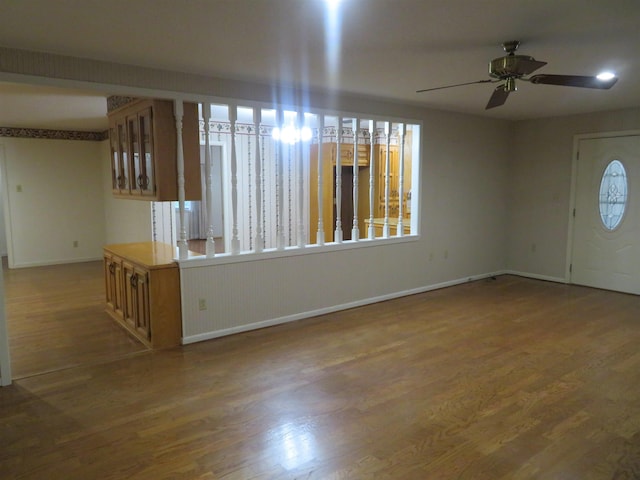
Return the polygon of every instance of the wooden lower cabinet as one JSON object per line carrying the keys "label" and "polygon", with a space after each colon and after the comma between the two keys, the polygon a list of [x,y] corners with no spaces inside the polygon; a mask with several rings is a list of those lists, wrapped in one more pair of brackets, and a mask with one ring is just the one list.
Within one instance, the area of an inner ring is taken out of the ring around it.
{"label": "wooden lower cabinet", "polygon": [[162,348],[181,344],[181,321],[179,267],[173,260],[174,247],[156,242],[142,242],[142,243],[111,245],[104,248],[105,283],[106,297],[106,310],[117,322],[138,339],[151,348]]}
{"label": "wooden lower cabinet", "polygon": [[151,340],[150,313],[149,286],[149,271],[141,267],[128,262],[123,262],[124,288],[124,313],[123,317],[125,322],[129,328],[134,330],[138,336],[149,341]]}
{"label": "wooden lower cabinet", "polygon": [[106,292],[106,307],[108,312],[114,316],[123,317],[123,298],[122,275],[122,260],[110,254],[105,252],[104,259],[105,288]]}

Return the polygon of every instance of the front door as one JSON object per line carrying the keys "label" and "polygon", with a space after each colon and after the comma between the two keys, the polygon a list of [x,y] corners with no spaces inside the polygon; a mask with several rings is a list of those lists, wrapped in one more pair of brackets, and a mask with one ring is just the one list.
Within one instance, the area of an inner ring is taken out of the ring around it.
{"label": "front door", "polygon": [[583,139],[579,141],[577,168],[571,275],[571,283],[630,293],[640,294],[640,136],[629,136]]}

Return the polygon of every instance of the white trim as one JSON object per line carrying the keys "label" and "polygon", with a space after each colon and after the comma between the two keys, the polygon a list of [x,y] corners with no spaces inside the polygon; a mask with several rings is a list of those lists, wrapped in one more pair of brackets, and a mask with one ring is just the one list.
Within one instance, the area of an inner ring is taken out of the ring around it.
{"label": "white trim", "polygon": [[101,261],[103,257],[101,255],[96,257],[88,257],[69,259],[62,259],[52,260],[40,262],[32,262],[16,263],[9,268],[26,268],[46,266],[89,262],[97,261]]}
{"label": "white trim", "polygon": [[[286,323],[362,306],[402,297],[421,293],[462,284],[473,281],[498,276],[506,272],[500,271],[496,272],[476,275],[408,290],[401,291],[342,304],[294,314],[272,319],[265,320],[235,327],[203,333],[182,338],[182,344],[184,345],[216,338]],[[185,311],[183,306],[183,320]]]}
{"label": "white trim", "polygon": [[10,385],[12,381],[12,377],[9,346],[8,333],[6,318],[4,286],[4,282],[2,270],[0,268],[0,386],[6,386]]}
{"label": "white trim", "polygon": [[13,254],[14,250],[13,245],[13,229],[10,203],[9,186],[6,161],[4,145],[0,143],[0,180],[2,183],[2,195],[5,224],[5,229],[7,250],[8,266],[10,268],[14,268],[14,259]]}
{"label": "white trim", "polygon": [[558,283],[568,284],[569,282],[565,279],[561,277],[550,276],[533,273],[517,271],[508,270],[501,273],[503,274],[508,275],[513,275],[528,278]]}
{"label": "white trim", "polygon": [[[4,283],[2,270],[0,267],[0,386],[6,386],[11,384],[12,378],[9,346],[5,304]],[[0,172],[2,184],[2,192],[4,205],[5,221],[5,225],[10,225],[10,218],[7,214],[9,210],[8,205],[8,185],[6,171],[6,164],[4,152],[4,145],[0,144]],[[10,229],[7,227],[7,240],[8,258],[12,259],[12,243],[9,237]]]}
{"label": "white trim", "polygon": [[325,253],[335,251],[372,247],[403,243],[414,242],[420,239],[420,235],[408,235],[401,237],[377,238],[373,240],[368,239],[350,240],[340,243],[332,242],[321,245],[313,244],[306,244],[303,249],[296,246],[285,247],[282,251],[275,248],[267,249],[261,252],[249,251],[241,252],[238,254],[224,253],[218,254],[213,258],[208,258],[204,255],[192,256],[186,260],[174,259],[179,265],[181,269],[194,268],[217,265],[250,262],[302,255]]}

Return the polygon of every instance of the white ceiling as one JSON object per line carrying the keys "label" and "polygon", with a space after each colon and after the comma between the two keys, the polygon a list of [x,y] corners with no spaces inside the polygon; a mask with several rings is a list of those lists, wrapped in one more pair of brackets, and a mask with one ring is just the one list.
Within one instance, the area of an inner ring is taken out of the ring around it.
{"label": "white ceiling", "polygon": [[[640,106],[640,0],[342,0],[338,7],[333,35],[329,33],[331,23],[326,0],[128,0],[22,0],[3,3],[0,18],[0,46],[47,52],[206,75],[323,90],[336,89],[360,95],[384,98],[440,109],[507,119],[527,119]],[[520,53],[549,63],[535,73],[593,75],[604,68],[617,72],[620,81],[609,91],[530,84],[522,81],[504,106],[487,111],[483,109],[495,85],[479,84],[418,94],[417,89],[487,79],[487,61],[503,55],[502,41],[521,40]],[[103,119],[103,98],[76,92],[60,97],[61,93],[37,87],[31,100],[14,85],[0,86],[0,126],[26,126],[30,122],[57,121],[59,126],[79,120],[74,128],[84,129]]]}

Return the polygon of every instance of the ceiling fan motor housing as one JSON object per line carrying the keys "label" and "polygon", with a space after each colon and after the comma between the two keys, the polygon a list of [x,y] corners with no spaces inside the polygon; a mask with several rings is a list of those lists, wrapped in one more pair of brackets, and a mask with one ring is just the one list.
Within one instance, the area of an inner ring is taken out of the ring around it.
{"label": "ceiling fan motor housing", "polygon": [[522,55],[515,55],[511,54],[506,56],[494,59],[489,64],[489,73],[491,77],[502,79],[513,77],[519,78],[524,74],[520,70],[520,65],[527,62],[536,62],[533,57]]}

